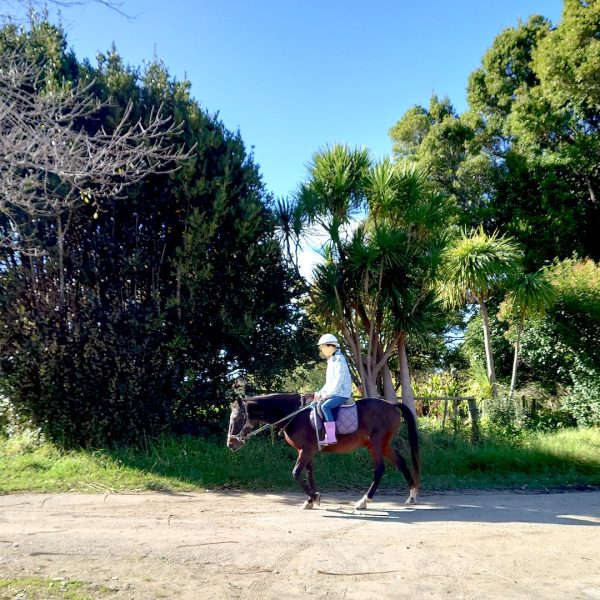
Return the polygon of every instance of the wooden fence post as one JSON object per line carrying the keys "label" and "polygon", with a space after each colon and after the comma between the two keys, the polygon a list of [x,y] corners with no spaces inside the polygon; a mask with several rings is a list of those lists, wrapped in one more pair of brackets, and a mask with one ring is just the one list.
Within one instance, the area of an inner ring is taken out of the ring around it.
{"label": "wooden fence post", "polygon": [[468,406],[471,418],[472,434],[472,441],[476,443],[480,441],[479,417],[479,413],[476,402],[475,398],[469,397],[471,398],[467,398]]}
{"label": "wooden fence post", "polygon": [[452,400],[453,408],[453,432],[455,435],[458,431],[458,405],[461,399],[457,398],[453,398]]}

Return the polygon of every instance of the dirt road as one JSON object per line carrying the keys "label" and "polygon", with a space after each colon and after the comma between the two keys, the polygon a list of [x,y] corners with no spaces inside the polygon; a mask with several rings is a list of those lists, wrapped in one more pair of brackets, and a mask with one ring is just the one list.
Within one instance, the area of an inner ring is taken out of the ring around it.
{"label": "dirt road", "polygon": [[313,598],[342,599],[419,598],[486,599],[600,599],[600,491],[555,494],[454,494],[423,496],[419,505],[404,507],[402,497],[382,496],[365,511],[354,513],[352,506],[358,495],[325,494],[320,509],[301,511],[302,496],[239,493],[59,495],[8,495],[0,497],[0,578],[32,576],[81,580],[100,598],[141,600],[160,599],[274,599]]}

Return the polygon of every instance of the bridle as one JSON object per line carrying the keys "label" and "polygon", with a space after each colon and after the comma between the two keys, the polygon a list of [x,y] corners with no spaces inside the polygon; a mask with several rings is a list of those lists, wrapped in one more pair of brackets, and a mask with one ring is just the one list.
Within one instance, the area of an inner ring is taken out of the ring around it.
{"label": "bridle", "polygon": [[[255,430],[250,431],[247,435],[242,432],[247,428],[251,426],[249,422],[249,415],[246,401],[240,399],[244,420],[244,424],[238,434],[228,434],[228,438],[237,440],[242,444],[244,444],[252,437],[271,427],[273,427],[285,421],[290,420],[298,414],[312,407],[310,404],[306,404],[307,400],[304,394],[300,394],[300,399],[301,407],[277,421],[273,423],[266,424]],[[282,427],[283,431],[290,424],[288,423]]]}
{"label": "bridle", "polygon": [[240,400],[240,405],[243,416],[244,422],[238,434],[228,434],[228,439],[234,439],[244,444],[251,435],[252,433],[245,435],[243,432],[245,428],[250,426],[249,422],[249,416],[246,402],[244,400]]}

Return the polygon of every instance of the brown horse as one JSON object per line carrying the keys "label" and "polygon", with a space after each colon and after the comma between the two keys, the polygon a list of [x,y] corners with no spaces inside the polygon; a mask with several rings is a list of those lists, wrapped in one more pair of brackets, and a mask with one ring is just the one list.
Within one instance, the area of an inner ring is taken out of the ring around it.
{"label": "brown horse", "polygon": [[[377,398],[365,398],[357,402],[358,428],[355,433],[345,435],[337,434],[337,444],[321,446],[321,450],[328,453],[345,453],[365,446],[370,451],[373,467],[373,481],[366,494],[355,506],[358,510],[366,508],[368,501],[372,500],[385,469],[384,457],[393,463],[404,476],[409,486],[410,492],[406,504],[415,504],[418,493],[420,462],[416,421],[411,411],[403,404],[397,403],[393,404]],[[238,450],[253,433],[253,429],[257,423],[276,424],[281,428],[288,444],[298,450],[298,457],[292,473],[294,479],[307,494],[308,498],[302,508],[309,509],[320,503],[320,494],[316,489],[313,472],[313,460],[319,449],[316,433],[310,422],[311,407],[306,404],[313,395],[289,394],[273,394],[246,398],[232,403],[227,443],[228,448]],[[401,425],[401,415],[407,423],[413,471],[409,470],[405,461],[391,445],[392,440]],[[302,474],[306,468],[307,478]]]}

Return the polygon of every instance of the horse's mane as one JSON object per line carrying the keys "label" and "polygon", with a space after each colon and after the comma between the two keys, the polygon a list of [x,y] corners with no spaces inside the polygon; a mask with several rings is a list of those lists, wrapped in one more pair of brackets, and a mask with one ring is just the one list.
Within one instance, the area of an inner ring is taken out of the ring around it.
{"label": "horse's mane", "polygon": [[275,400],[279,401],[294,400],[298,400],[299,393],[295,392],[287,393],[289,392],[278,392],[276,393],[272,393],[253,396],[245,398],[243,400],[250,401],[262,401]]}
{"label": "horse's mane", "polygon": [[244,398],[244,402],[253,408],[250,410],[258,417],[267,417],[275,415],[282,416],[291,412],[299,408],[300,393],[273,393],[268,394],[255,396]]}

